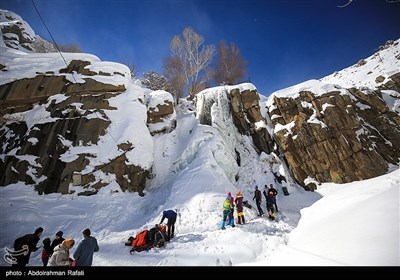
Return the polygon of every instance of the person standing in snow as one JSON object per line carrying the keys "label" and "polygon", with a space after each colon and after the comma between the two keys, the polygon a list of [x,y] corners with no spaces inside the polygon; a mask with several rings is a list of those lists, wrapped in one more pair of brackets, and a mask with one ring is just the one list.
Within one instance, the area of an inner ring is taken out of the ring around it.
{"label": "person standing in snow", "polygon": [[231,192],[228,192],[228,197],[230,197],[230,201],[231,205],[230,204],[231,209],[230,207],[231,210],[229,214],[229,218],[228,222],[232,227],[236,226],[234,224],[234,199],[231,194]]}
{"label": "person standing in snow", "polygon": [[258,186],[255,186],[255,191],[253,199],[253,202],[255,198],[256,200],[256,202],[257,208],[259,212],[259,216],[262,216],[264,213],[261,207],[262,197],[260,190],[259,191]]}
{"label": "person standing in snow", "polygon": [[274,188],[273,185],[274,184],[270,184],[269,189],[270,193],[271,191],[273,195],[273,201],[275,208],[276,212],[279,212],[278,209],[276,201],[276,197],[278,193],[277,189]]}
{"label": "person standing in snow", "polygon": [[27,234],[23,236],[16,239],[14,243],[14,249],[15,251],[19,251],[23,249],[27,250],[27,254],[23,254],[16,256],[15,256],[17,263],[12,265],[12,266],[17,267],[25,267],[29,262],[31,252],[35,252],[39,249],[37,246],[37,244],[44,230],[41,226],[35,230],[33,234]]}
{"label": "person standing in snow", "polygon": [[[223,218],[221,224],[221,229],[224,230],[225,230],[225,225],[227,217],[228,218],[231,211],[231,196],[228,195],[224,201],[223,204]],[[234,228],[234,225],[233,226]]]}
{"label": "person standing in snow", "polygon": [[167,241],[171,241],[169,240],[174,237],[175,225],[176,220],[177,218],[177,214],[175,211],[171,210],[165,210],[164,212],[163,210],[163,215],[161,220],[159,224],[162,224],[165,218],[169,219],[168,220],[167,225]]}
{"label": "person standing in snow", "polygon": [[75,242],[72,238],[67,238],[60,244],[55,247],[52,255],[49,260],[48,265],[48,267],[57,266],[72,266],[73,261],[69,256],[69,250],[74,246]]}
{"label": "person standing in snow", "polygon": [[274,220],[276,216],[274,213],[275,213],[274,209],[274,205],[276,202],[274,195],[274,192],[270,189],[269,188],[266,199],[267,201],[267,211],[270,219]]}
{"label": "person standing in snow", "polygon": [[61,236],[63,236],[63,232],[62,231],[58,231],[55,235],[55,239],[52,242],[50,246],[49,258],[52,255],[55,247],[60,244],[64,241],[64,238]]}
{"label": "person standing in snow", "polygon": [[244,212],[243,211],[243,196],[239,190],[236,195],[235,203],[236,205],[237,210],[238,224],[245,224]]}
{"label": "person standing in snow", "polygon": [[94,252],[98,252],[99,248],[98,243],[96,238],[91,236],[91,232],[89,228],[86,228],[82,233],[84,238],[80,243],[78,246],[77,250],[75,251],[73,255],[76,262],[76,266],[91,266],[93,261],[93,256]]}
{"label": "person standing in snow", "polygon": [[48,237],[43,240],[43,248],[41,257],[43,264],[44,267],[46,267],[48,263],[49,257],[50,257],[51,247],[50,248],[51,241]]}

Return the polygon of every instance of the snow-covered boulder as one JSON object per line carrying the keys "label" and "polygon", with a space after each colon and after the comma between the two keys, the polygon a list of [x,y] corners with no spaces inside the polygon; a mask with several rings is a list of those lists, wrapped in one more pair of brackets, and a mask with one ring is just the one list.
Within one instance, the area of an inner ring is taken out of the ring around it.
{"label": "snow-covered boulder", "polygon": [[176,114],[175,110],[173,97],[170,93],[163,90],[157,90],[149,93],[147,97],[147,106],[148,110],[147,115],[147,124],[149,128],[151,134],[153,135],[170,131],[176,127]]}

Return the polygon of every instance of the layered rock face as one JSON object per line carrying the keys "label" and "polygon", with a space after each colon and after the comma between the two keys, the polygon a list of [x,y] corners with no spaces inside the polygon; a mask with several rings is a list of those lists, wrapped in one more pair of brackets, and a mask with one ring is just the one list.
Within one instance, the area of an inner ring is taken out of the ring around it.
{"label": "layered rock face", "polygon": [[15,49],[18,49],[26,51],[43,52],[56,52],[57,50],[53,45],[39,36],[35,34],[35,33],[27,22],[23,20],[20,16],[10,11],[0,9],[0,21],[2,24],[0,27],[0,35],[2,38],[1,43],[4,43],[8,47]]}
{"label": "layered rock face", "polygon": [[262,116],[260,108],[260,97],[258,92],[255,88],[254,90],[246,89],[242,91],[238,88],[233,88],[230,92],[231,111],[235,125],[242,134],[250,134],[257,149],[258,147],[259,152],[264,152],[268,154],[272,152],[274,147],[273,141],[267,130],[266,121],[264,117]]}
{"label": "layered rock face", "polygon": [[343,183],[375,177],[384,174],[389,170],[390,164],[398,165],[400,161],[400,96],[399,89],[400,67],[399,40],[381,49],[379,53],[354,66],[320,80],[309,81],[275,93],[270,98],[267,103],[274,129],[275,138],[290,167],[295,178],[302,185],[311,190],[315,188],[315,184],[307,185],[310,181]]}
{"label": "layered rock face", "polygon": [[[49,69],[44,73],[22,73],[21,76],[35,76],[31,78],[12,77],[13,60],[8,60],[5,54],[3,76],[5,81],[10,80],[10,82],[0,85],[0,118],[1,122],[0,135],[2,145],[0,149],[0,169],[2,173],[0,185],[4,186],[21,181],[34,185],[40,194],[55,192],[68,193],[76,183],[73,178],[79,176],[79,185],[84,187],[86,194],[94,193],[101,187],[115,180],[123,190],[137,191],[142,194],[147,176],[151,169],[151,162],[143,165],[132,164],[132,154],[136,148],[137,144],[123,138],[114,139],[116,132],[111,133],[107,130],[112,129],[110,114],[118,109],[111,104],[113,99],[126,93],[127,85],[130,80],[129,69],[123,65],[103,63],[92,57],[82,56],[82,60],[71,59],[68,66],[57,70],[58,66],[49,64],[41,69]],[[147,108],[143,103],[145,98],[142,92],[142,97],[135,100],[137,106],[143,110],[139,112],[143,120],[141,125],[147,132],[147,139],[152,140],[146,126]],[[105,146],[111,147],[109,157],[100,156],[98,150]],[[46,61],[61,58],[51,57],[41,57]],[[151,158],[152,146],[148,147]]]}

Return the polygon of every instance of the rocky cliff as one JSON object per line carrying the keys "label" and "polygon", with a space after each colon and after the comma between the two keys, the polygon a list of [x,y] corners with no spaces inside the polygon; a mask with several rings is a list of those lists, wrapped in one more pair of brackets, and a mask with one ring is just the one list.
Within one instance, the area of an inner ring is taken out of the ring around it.
{"label": "rocky cliff", "polygon": [[[28,46],[37,39],[30,27],[14,14],[2,12],[7,25],[2,25],[4,42],[0,39],[1,56],[0,61],[0,186],[5,186],[22,181],[35,187],[39,193],[63,193],[76,192],[88,195],[96,193],[102,186],[115,183],[122,189],[137,192],[142,195],[149,178],[153,178],[157,170],[153,170],[155,160],[154,155],[154,143],[158,136],[173,131],[178,122],[173,99],[169,92],[145,89],[136,81],[131,79],[129,68],[120,64],[100,61],[96,56],[85,54],[66,54],[33,52]],[[212,126],[212,133],[219,133],[221,138],[212,154],[230,181],[239,186],[264,182],[268,172],[272,172],[278,182],[293,182],[291,176],[308,190],[314,190],[319,181],[342,183],[374,177],[385,173],[400,163],[400,40],[388,42],[375,54],[350,67],[319,80],[311,80],[274,93],[267,98],[259,94],[255,86],[251,84],[210,88],[199,93],[196,99],[196,115],[200,125]],[[256,179],[248,182],[248,173],[254,173],[254,168],[258,168]],[[176,159],[176,166],[184,168],[186,163]],[[193,113],[192,109],[180,114],[185,118]],[[195,153],[186,158],[196,157]]]}
{"label": "rocky cliff", "polygon": [[129,70],[125,65],[100,61],[96,56],[85,54],[64,54],[65,63],[58,53],[39,54],[35,53],[28,53],[2,46],[0,64],[4,65],[1,71],[0,98],[0,137],[2,145],[0,149],[0,185],[5,186],[21,181],[31,184],[41,193],[49,193],[56,192],[65,193],[77,191],[81,194],[95,194],[99,188],[115,181],[123,191],[128,190],[142,194],[153,163],[153,142],[151,135],[167,130],[173,130],[176,120],[172,97],[168,92],[153,92],[138,85],[131,79]]}
{"label": "rocky cliff", "polygon": [[43,39],[38,35],[36,35],[31,26],[18,15],[10,11],[0,9],[0,37],[2,37],[1,44],[11,48],[26,51],[31,51],[43,53],[46,52],[55,52],[57,51],[54,45]]}
{"label": "rocky cliff", "polygon": [[312,190],[316,187],[313,181],[343,183],[375,177],[386,173],[392,165],[399,165],[400,159],[400,40],[389,42],[380,48],[379,52],[364,60],[360,60],[357,64],[320,80],[313,80],[273,93],[266,104],[274,130],[274,136],[296,180],[308,189]]}

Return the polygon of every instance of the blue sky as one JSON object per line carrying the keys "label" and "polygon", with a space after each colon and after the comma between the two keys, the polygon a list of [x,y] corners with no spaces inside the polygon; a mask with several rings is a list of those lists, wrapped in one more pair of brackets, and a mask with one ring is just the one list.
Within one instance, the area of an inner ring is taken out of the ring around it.
{"label": "blue sky", "polygon": [[[163,73],[162,61],[170,53],[169,44],[173,36],[181,33],[186,26],[190,26],[205,38],[205,43],[217,45],[221,39],[234,43],[240,47],[242,55],[248,60],[248,76],[244,79],[252,81],[262,94],[267,95],[275,91],[309,79],[320,78],[351,65],[375,52],[377,48],[389,39],[398,39],[400,35],[400,3],[388,3],[384,0],[355,0],[345,8],[337,8],[348,0],[232,0],[228,1],[218,0],[185,1],[181,0],[138,1],[131,0],[34,0],[37,6],[57,43],[78,43],[84,52],[91,53],[103,60],[135,64],[139,74],[152,70]],[[37,34],[49,40],[49,36],[34,9],[31,0],[1,0],[0,8],[10,10],[18,14],[31,25]]]}

